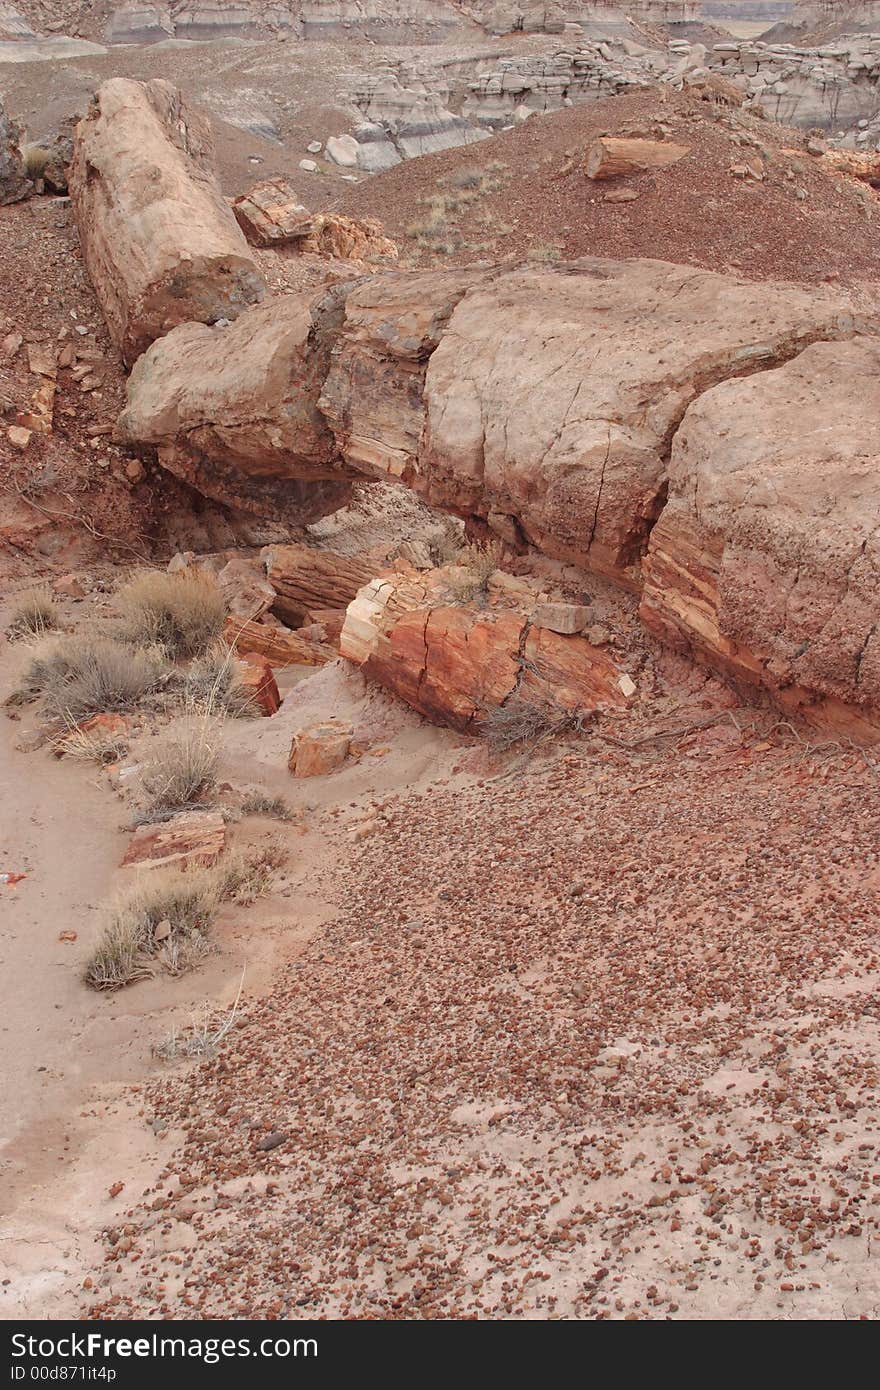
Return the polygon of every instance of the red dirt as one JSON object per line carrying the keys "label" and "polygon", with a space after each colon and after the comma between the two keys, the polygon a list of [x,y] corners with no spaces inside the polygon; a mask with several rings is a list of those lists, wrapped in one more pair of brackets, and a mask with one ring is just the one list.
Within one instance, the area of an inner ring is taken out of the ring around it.
{"label": "red dirt", "polygon": [[[502,187],[447,220],[448,256],[424,253],[422,258],[461,265],[479,258],[521,260],[530,255],[573,259],[583,255],[617,257],[646,256],[754,277],[816,282],[831,278],[849,282],[875,277],[880,269],[875,223],[880,204],[870,188],[829,174],[805,149],[806,136],[740,113],[714,112],[708,102],[662,89],[627,97],[618,97],[540,117],[484,143],[408,162],[350,188],[335,199],[334,211],[379,217],[406,253],[417,258],[420,250],[407,229],[425,219],[427,198],[452,191],[451,181],[464,170],[482,170],[497,163]],[[661,172],[600,184],[587,180],[581,168],[590,143],[602,133],[649,135],[662,122],[673,140],[692,146],[690,156]],[[767,170],[763,182],[733,177],[729,169],[758,154]],[[604,201],[612,187],[636,190],[638,200],[617,204]],[[759,146],[736,143],[744,137]]]}

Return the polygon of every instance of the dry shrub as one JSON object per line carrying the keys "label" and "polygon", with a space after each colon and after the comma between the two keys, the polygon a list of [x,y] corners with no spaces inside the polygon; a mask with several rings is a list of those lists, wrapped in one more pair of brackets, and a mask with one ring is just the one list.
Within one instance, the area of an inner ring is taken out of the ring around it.
{"label": "dry shrub", "polygon": [[243,685],[235,651],[223,642],[218,640],[192,664],[183,681],[185,697],[188,703],[213,714],[237,717],[256,717],[260,715],[259,707],[252,692]]}
{"label": "dry shrub", "polygon": [[58,608],[50,592],[45,589],[34,589],[18,596],[6,634],[12,639],[27,637],[39,637],[57,628],[60,624],[60,616]]}
{"label": "dry shrub", "polygon": [[273,796],[260,790],[256,790],[246,794],[243,799],[241,809],[244,815],[261,815],[284,821],[290,821],[294,819],[294,813],[282,796]]}
{"label": "dry shrub", "polygon": [[[147,870],[137,882],[116,900],[97,946],[85,967],[84,980],[92,987],[103,990],[115,989],[150,975],[157,963],[176,975],[188,969],[211,948],[206,935],[213,922],[219,898],[219,880],[216,870],[193,870],[183,873],[174,869]],[[156,941],[156,929],[166,922],[168,934],[161,941]]]}
{"label": "dry shrub", "polygon": [[219,890],[221,898],[233,900],[240,905],[247,905],[269,892],[272,885],[274,873],[287,862],[288,850],[280,839],[269,838],[262,845],[230,855],[219,870]]}
{"label": "dry shrub", "polygon": [[95,763],[101,766],[121,761],[128,753],[129,749],[128,741],[124,734],[84,730],[75,726],[64,736],[63,745],[64,757]]}
{"label": "dry shrub", "polygon": [[587,713],[582,711],[567,712],[529,700],[515,692],[501,705],[485,709],[480,724],[480,731],[494,752],[506,752],[515,747],[532,748],[543,741],[573,730],[583,733],[588,717]]}
{"label": "dry shrub", "polygon": [[118,590],[116,603],[120,613],[119,634],[124,641],[143,647],[160,646],[172,659],[203,656],[219,638],[226,616],[226,604],[214,578],[199,568],[190,568],[174,574],[145,570],[137,574]]}
{"label": "dry shrub", "polygon": [[464,547],[456,557],[455,564],[463,573],[450,575],[449,581],[457,600],[462,603],[484,602],[486,598],[489,578],[500,566],[503,555],[503,545],[498,541],[488,541],[481,543],[473,543]]}
{"label": "dry shrub", "polygon": [[25,176],[34,181],[41,179],[50,160],[50,151],[36,143],[28,143],[21,147]]}
{"label": "dry shrub", "polygon": [[83,634],[45,639],[35,650],[18,694],[24,700],[42,697],[47,715],[75,724],[92,714],[129,711],[158,686],[163,674],[162,665],[152,653],[136,652],[111,638]]}
{"label": "dry shrub", "polygon": [[187,720],[183,726],[159,736],[144,763],[141,774],[141,787],[145,795],[145,814],[142,821],[159,819],[177,811],[199,804],[215,785],[220,749],[220,727],[218,721],[209,716]]}

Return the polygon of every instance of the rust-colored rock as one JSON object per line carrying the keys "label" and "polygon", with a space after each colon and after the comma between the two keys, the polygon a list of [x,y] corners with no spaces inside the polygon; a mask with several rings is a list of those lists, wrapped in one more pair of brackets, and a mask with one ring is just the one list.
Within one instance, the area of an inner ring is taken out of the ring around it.
{"label": "rust-colored rock", "polygon": [[340,458],[335,439],[316,405],[329,364],[330,347],[342,320],[342,289],[321,289],[317,292],[284,296],[253,308],[224,329],[188,322],[158,341],[137,361],[128,383],[127,404],[118,421],[119,436],[128,443],[156,446],[160,463],[209,497],[289,524],[306,524],[342,506],[349,496],[349,471]]}
{"label": "rust-colored rock", "polygon": [[238,689],[247,697],[254,711],[258,711],[264,716],[272,716],[278,711],[281,702],[278,687],[269,661],[265,656],[254,652],[238,652],[239,660],[236,672]]}
{"label": "rust-colored rock", "polygon": [[322,723],[310,726],[296,735],[291,748],[289,760],[289,771],[297,778],[327,775],[341,766],[348,758],[352,743],[353,729],[339,720],[331,719]]}
{"label": "rust-colored rock", "polygon": [[557,712],[587,711],[602,706],[622,708],[629,703],[621,683],[624,674],[607,653],[578,636],[564,636],[533,625],[526,612],[501,607],[478,609],[456,604],[450,582],[457,567],[449,566],[424,576],[379,576],[364,588],[349,607],[341,642],[342,655],[360,665],[363,672],[430,719],[461,730],[478,728],[488,714],[514,696]]}
{"label": "rust-colored rock", "polygon": [[860,737],[880,735],[880,443],[880,340],[812,345],[784,367],[709,390],[689,409],[673,447],[670,499],[651,538],[641,612],[644,623],[665,641],[696,654],[740,683],[769,689],[778,703],[819,723],[832,723]]}
{"label": "rust-colored rock", "polygon": [[266,286],[243,236],[216,183],[209,122],[189,108],[173,84],[157,79],[144,83],[114,77],[101,85],[85,118],[77,125],[69,184],[85,262],[112,338],[128,366],[152,341],[180,323],[232,319],[263,296]]}
{"label": "rust-colored rock", "polygon": [[319,666],[335,659],[339,653],[331,646],[316,642],[284,626],[267,623],[228,618],[222,633],[223,640],[241,654],[253,653],[264,656],[274,668],[282,668],[292,665]]}
{"label": "rust-colored rock", "polygon": [[690,151],[690,147],[670,142],[642,139],[604,137],[595,141],[588,152],[585,165],[585,174],[592,180],[604,180],[668,167],[685,157]]}
{"label": "rust-colored rock", "polygon": [[252,560],[234,557],[217,573],[217,583],[232,617],[248,620],[260,618],[272,605],[276,597],[275,591],[266,579],[264,570],[258,563]]}
{"label": "rust-colored rock", "polygon": [[293,186],[282,176],[257,183],[249,192],[234,199],[232,203],[233,212],[248,241],[257,246],[268,247],[286,244],[304,238],[315,230],[315,218],[300,202]]}
{"label": "rust-colored rock", "polygon": [[123,867],[137,867],[141,869],[172,867],[183,869],[194,867],[208,867],[216,863],[226,845],[226,825],[220,812],[210,811],[183,812],[160,824],[139,826],[134,832],[122,862]]}
{"label": "rust-colored rock", "polygon": [[317,214],[313,220],[313,226],[300,245],[301,250],[329,260],[350,261],[360,267],[379,261],[397,261],[399,252],[396,244],[385,235],[381,222],[373,218],[357,219],[339,214]]}
{"label": "rust-colored rock", "polygon": [[272,611],[287,622],[302,622],[311,609],[318,607],[344,608],[374,573],[375,566],[363,557],[343,555],[329,550],[319,550],[300,545],[274,545],[263,551],[267,562],[268,579],[277,594]]}

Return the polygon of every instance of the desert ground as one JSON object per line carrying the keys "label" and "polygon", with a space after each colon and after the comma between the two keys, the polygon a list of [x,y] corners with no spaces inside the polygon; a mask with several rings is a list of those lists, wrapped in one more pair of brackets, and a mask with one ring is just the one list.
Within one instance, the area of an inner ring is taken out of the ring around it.
{"label": "desert ground", "polygon": [[880,6],[793,4],[426,5],[420,0],[171,9],[25,0],[0,14],[0,1169],[0,1315],[5,1319],[873,1320],[880,1306],[875,1250],[880,1220],[880,433]]}

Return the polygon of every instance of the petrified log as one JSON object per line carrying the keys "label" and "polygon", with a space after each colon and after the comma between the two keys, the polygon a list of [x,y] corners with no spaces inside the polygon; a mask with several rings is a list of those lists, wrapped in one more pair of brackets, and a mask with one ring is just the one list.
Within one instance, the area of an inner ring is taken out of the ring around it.
{"label": "petrified log", "polygon": [[112,338],[128,366],[155,339],[182,322],[229,320],[264,296],[266,285],[214,177],[212,141],[208,121],[188,108],[177,88],[159,78],[145,83],[115,77],[102,84],[86,117],[77,125],[69,183],[84,259]]}
{"label": "petrified log", "polygon": [[667,167],[677,162],[689,153],[691,147],[670,142],[624,138],[604,137],[595,141],[588,151],[585,168],[586,176],[593,180],[605,180]]}
{"label": "petrified log", "polygon": [[334,437],[316,405],[330,361],[330,349],[342,319],[343,287],[332,287],[297,295],[286,295],[254,307],[223,329],[192,323],[179,326],[151,346],[136,363],[127,386],[127,404],[118,421],[118,434],[126,442],[156,446],[161,464],[214,500],[281,521],[302,526],[342,506],[348,497],[352,472],[340,458]]}
{"label": "petrified log", "polygon": [[315,230],[315,218],[300,202],[295,190],[283,177],[258,182],[249,192],[234,199],[232,205],[233,212],[247,239],[254,245],[266,247],[286,244],[309,235]]}
{"label": "petrified log", "polygon": [[644,625],[669,644],[692,653],[744,685],[768,688],[780,705],[818,724],[835,726],[858,738],[880,738],[880,537],[880,339],[864,338],[845,343],[817,343],[776,370],[715,386],[690,407],[673,444],[669,501],[650,539],[641,609]]}
{"label": "petrified log", "polygon": [[551,717],[603,707],[624,708],[633,685],[608,654],[579,636],[564,636],[534,625],[527,613],[499,607],[478,609],[456,604],[448,582],[455,567],[446,567],[423,576],[381,575],[364,588],[350,605],[341,639],[341,654],[361,666],[364,673],[431,720],[463,731],[479,727],[495,710],[514,697],[531,706],[547,710]]}
{"label": "petrified log", "polygon": [[325,550],[316,550],[302,545],[279,545],[269,547],[263,552],[267,562],[268,579],[278,595],[272,609],[284,622],[301,622],[312,608],[345,608],[375,573],[375,564],[360,557],[344,555]]}
{"label": "petrified log", "polygon": [[222,634],[224,641],[240,653],[254,653],[265,657],[273,667],[281,668],[292,665],[304,665],[317,666],[335,660],[338,654],[332,646],[308,640],[297,632],[270,624],[230,617],[226,621]]}

